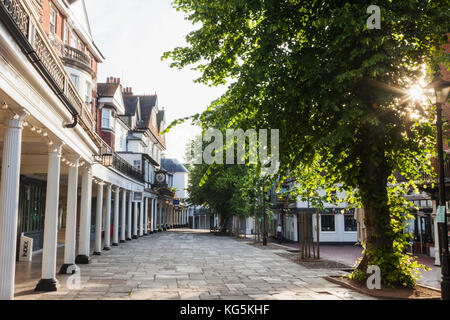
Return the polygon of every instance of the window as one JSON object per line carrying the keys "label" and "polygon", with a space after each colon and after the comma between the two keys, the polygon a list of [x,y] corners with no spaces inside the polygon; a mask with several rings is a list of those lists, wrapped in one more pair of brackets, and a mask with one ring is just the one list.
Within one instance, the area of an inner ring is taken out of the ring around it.
{"label": "window", "polygon": [[69,28],[67,24],[67,22],[66,20],[64,27],[64,43],[65,45],[69,45]]}
{"label": "window", "polygon": [[78,39],[74,32],[72,32],[71,35],[71,47],[78,49]]}
{"label": "window", "polygon": [[352,214],[345,214],[344,217],[345,231],[348,232],[356,232],[357,230],[357,223]]}
{"label": "window", "polygon": [[51,35],[55,35],[56,31],[56,27],[57,15],[56,11],[52,8],[51,7],[50,16],[50,33]]}
{"label": "window", "polygon": [[335,230],[335,216],[333,215],[321,215],[321,231],[326,232],[334,232]]}
{"label": "window", "polygon": [[77,90],[79,90],[79,77],[77,75],[71,74],[70,73],[70,77],[73,83]]}
{"label": "window", "polygon": [[90,104],[92,101],[92,88],[91,84],[87,81],[86,82],[86,88],[87,86],[86,93],[86,101],[85,99],[86,104]]}
{"label": "window", "polygon": [[102,111],[102,128],[105,129],[112,129],[112,111],[111,109],[103,108]]}
{"label": "window", "polygon": [[157,116],[156,112],[153,112],[152,119],[152,125],[156,130],[157,128],[157,122],[156,120]]}

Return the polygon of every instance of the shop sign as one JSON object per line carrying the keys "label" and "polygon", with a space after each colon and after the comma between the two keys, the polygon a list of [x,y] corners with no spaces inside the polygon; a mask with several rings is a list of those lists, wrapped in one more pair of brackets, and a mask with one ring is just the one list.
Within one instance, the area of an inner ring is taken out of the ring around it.
{"label": "shop sign", "polygon": [[439,223],[445,223],[445,217],[446,207],[444,206],[439,206],[437,210],[436,217],[436,222]]}
{"label": "shop sign", "polygon": [[20,240],[20,252],[19,261],[22,262],[31,262],[32,260],[32,256],[33,240],[32,238],[26,237],[22,234]]}

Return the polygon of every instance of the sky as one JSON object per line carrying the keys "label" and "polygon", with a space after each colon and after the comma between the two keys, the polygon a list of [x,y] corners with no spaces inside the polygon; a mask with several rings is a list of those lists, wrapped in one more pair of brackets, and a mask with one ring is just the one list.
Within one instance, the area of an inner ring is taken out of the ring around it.
{"label": "sky", "polygon": [[[120,79],[124,87],[132,87],[135,94],[152,94],[157,93],[160,108],[164,107],[168,126],[175,119],[186,117],[205,110],[212,101],[220,97],[225,91],[226,87],[211,87],[193,82],[200,74],[187,68],[182,70],[170,68],[170,60],[160,61],[163,53],[176,47],[185,45],[185,36],[191,31],[196,29],[189,21],[185,20],[185,13],[176,11],[171,4],[173,0],[85,0],[94,41],[107,59],[99,67],[98,82],[105,82],[107,77],[112,76]],[[167,158],[175,158],[184,162],[185,145],[199,133],[199,129],[187,124],[174,127],[166,136],[167,149],[165,153]]]}

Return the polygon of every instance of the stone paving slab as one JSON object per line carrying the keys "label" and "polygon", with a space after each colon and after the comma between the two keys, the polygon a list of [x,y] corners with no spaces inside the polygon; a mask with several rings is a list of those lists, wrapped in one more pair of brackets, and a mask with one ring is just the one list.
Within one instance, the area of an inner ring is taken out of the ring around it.
{"label": "stone paving slab", "polygon": [[220,237],[191,230],[180,229],[167,232],[154,234],[121,244],[100,256],[92,257],[90,265],[80,265],[81,280],[78,288],[68,288],[68,284],[75,282],[73,276],[58,276],[60,287],[58,291],[53,293],[37,293],[33,291],[38,280],[40,265],[34,263],[28,270],[29,274],[21,275],[16,283],[16,299],[57,300],[71,299],[76,300],[89,299],[113,300],[117,299],[156,300],[176,299],[187,300],[336,300],[349,299],[374,299],[326,281],[323,276],[336,275],[336,270],[314,270],[305,268],[277,255],[272,250],[263,250],[228,237]]}

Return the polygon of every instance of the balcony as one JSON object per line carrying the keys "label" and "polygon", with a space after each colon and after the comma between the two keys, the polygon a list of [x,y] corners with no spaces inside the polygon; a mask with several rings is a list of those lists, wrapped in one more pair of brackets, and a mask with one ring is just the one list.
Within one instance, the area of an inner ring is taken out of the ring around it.
{"label": "balcony", "polygon": [[74,125],[79,124],[96,144],[100,148],[101,142],[95,137],[95,124],[90,110],[79,95],[63,65],[56,51],[42,29],[40,24],[31,13],[32,9],[28,7],[28,2],[20,0],[0,0],[0,19],[9,31],[22,51],[54,92],[76,120]]}
{"label": "balcony", "polygon": [[92,73],[95,77],[95,72],[92,68],[92,64],[91,57],[83,52],[77,49],[67,45],[63,46],[62,54],[63,62],[69,64],[76,65],[74,66],[79,67],[88,72],[92,75]]}
{"label": "balcony", "polygon": [[140,182],[144,182],[144,178],[142,170],[137,169],[122,158],[105,143],[102,140],[103,144],[101,149],[102,157],[102,163],[104,166],[113,168],[123,174],[131,178]]}

